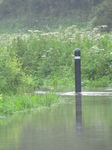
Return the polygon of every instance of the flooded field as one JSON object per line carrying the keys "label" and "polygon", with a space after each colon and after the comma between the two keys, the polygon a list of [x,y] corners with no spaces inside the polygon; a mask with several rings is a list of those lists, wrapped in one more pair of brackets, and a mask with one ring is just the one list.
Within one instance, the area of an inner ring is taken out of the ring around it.
{"label": "flooded field", "polygon": [[39,110],[20,113],[8,118],[0,119],[0,150],[39,150],[111,150],[112,146],[112,141],[111,143],[112,135],[112,96],[110,93],[107,97],[107,94],[103,95],[101,93],[96,95],[92,93],[87,94],[83,93],[82,95],[64,95],[60,97],[66,103],[46,109]]}

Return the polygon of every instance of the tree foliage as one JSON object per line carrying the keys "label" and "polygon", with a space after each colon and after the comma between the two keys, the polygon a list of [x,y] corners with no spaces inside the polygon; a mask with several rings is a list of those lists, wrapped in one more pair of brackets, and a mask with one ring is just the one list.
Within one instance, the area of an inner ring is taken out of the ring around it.
{"label": "tree foliage", "polygon": [[108,25],[108,28],[107,28],[109,32],[112,28],[112,2],[110,1],[104,1],[102,5],[101,3],[97,9],[96,13],[95,14],[95,19],[93,23],[94,27],[95,26],[101,25],[99,26],[104,25]]}
{"label": "tree foliage", "polygon": [[[42,21],[41,25],[42,24],[49,24],[49,22],[55,18],[56,18],[56,21],[55,22],[61,18],[62,19],[68,19],[68,22],[70,22],[69,18],[71,18],[71,20],[74,20],[73,24],[78,20],[83,23],[85,20],[85,22],[93,20],[92,23],[93,26],[98,26],[104,24],[108,25],[108,30],[111,30],[112,26],[112,20],[111,22],[112,16],[112,4],[111,0],[60,0],[55,1],[53,0],[17,0],[19,1],[11,0],[3,0],[0,4],[0,20],[2,23],[2,20],[12,20],[9,22],[13,22],[13,26],[12,27],[13,29],[15,24],[17,26],[16,22],[22,24],[23,28],[25,26],[31,27],[38,26],[39,22]],[[20,27],[21,29],[21,25],[19,25]]]}

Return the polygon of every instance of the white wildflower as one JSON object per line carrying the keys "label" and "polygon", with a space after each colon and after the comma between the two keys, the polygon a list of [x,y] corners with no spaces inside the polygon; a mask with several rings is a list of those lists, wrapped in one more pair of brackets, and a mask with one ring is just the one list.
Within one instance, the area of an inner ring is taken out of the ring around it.
{"label": "white wildflower", "polygon": [[41,36],[48,36],[50,34],[48,33],[45,33],[41,34]]}
{"label": "white wildflower", "polygon": [[104,49],[100,49],[100,51],[104,51]]}
{"label": "white wildflower", "polygon": [[28,30],[29,33],[33,33],[33,30]]}
{"label": "white wildflower", "polygon": [[45,58],[46,56],[47,55],[42,55],[42,58]]}
{"label": "white wildflower", "polygon": [[93,28],[93,32],[96,32],[100,30],[97,28]]}
{"label": "white wildflower", "polygon": [[34,30],[34,33],[40,33],[42,31],[38,30]]}
{"label": "white wildflower", "polygon": [[107,28],[109,26],[107,25],[101,25],[101,28]]}
{"label": "white wildflower", "polygon": [[98,50],[97,44],[96,46],[95,44],[92,48],[92,49],[97,50]]}

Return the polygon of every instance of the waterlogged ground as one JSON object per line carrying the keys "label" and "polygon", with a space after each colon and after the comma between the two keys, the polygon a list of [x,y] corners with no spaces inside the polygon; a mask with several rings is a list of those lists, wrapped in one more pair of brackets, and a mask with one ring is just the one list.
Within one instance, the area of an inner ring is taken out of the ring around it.
{"label": "waterlogged ground", "polygon": [[0,119],[0,150],[37,150],[74,150],[111,150],[112,144],[111,140],[112,138],[112,95],[107,96],[107,95],[90,95],[85,95],[63,96],[60,98],[66,102],[57,106],[52,107],[48,109],[43,109],[39,111],[33,111],[16,115],[9,118]]}

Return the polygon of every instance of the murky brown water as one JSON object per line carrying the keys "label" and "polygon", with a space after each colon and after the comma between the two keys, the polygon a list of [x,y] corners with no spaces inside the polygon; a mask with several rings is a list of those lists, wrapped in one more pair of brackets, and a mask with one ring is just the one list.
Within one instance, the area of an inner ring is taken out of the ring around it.
{"label": "murky brown water", "polygon": [[54,107],[48,109],[44,109],[40,111],[33,111],[16,115],[6,119],[0,119],[0,150],[111,150],[112,148],[112,96],[90,96],[85,95],[81,96],[61,96],[67,102]]}

